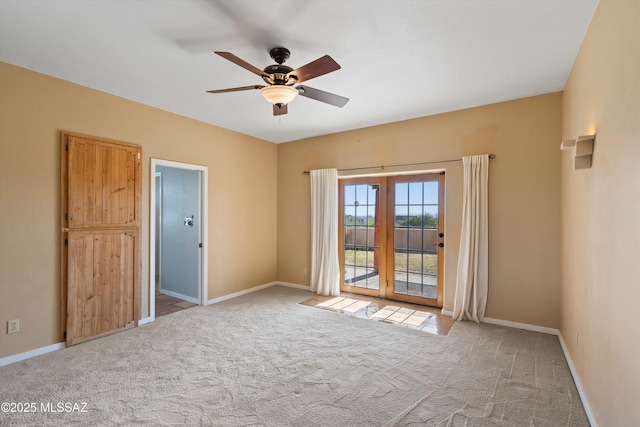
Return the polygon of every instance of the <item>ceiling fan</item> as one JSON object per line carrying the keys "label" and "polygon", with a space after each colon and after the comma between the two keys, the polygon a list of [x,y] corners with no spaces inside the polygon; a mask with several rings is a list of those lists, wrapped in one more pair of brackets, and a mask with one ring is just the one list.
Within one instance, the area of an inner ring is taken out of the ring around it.
{"label": "ceiling fan", "polygon": [[273,115],[277,116],[287,114],[287,105],[298,95],[339,107],[345,106],[350,99],[303,85],[294,85],[337,70],[341,68],[330,56],[326,55],[295,70],[283,64],[290,56],[290,51],[283,47],[274,47],[269,52],[271,57],[277,64],[267,66],[263,71],[231,53],[216,51],[216,54],[261,77],[267,85],[256,85],[217,90],[206,91],[210,93],[220,93],[259,89],[266,100],[273,105]]}

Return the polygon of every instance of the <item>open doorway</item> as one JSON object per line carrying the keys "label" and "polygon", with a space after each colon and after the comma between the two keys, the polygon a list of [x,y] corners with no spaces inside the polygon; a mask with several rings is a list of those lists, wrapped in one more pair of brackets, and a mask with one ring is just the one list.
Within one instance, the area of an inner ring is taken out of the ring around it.
{"label": "open doorway", "polygon": [[151,159],[150,247],[149,308],[152,321],[158,314],[156,308],[162,307],[161,314],[175,311],[195,305],[207,305],[207,267],[206,263],[207,209],[207,167],[196,165],[156,159]]}

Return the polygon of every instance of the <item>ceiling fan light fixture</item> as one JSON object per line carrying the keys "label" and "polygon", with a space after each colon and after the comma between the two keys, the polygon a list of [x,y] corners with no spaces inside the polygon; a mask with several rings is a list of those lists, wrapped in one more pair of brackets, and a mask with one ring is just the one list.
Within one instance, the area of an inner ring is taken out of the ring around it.
{"label": "ceiling fan light fixture", "polygon": [[292,101],[298,94],[298,90],[294,87],[282,85],[272,85],[260,89],[261,93],[265,99],[269,102],[274,105],[279,105],[277,104],[285,105]]}

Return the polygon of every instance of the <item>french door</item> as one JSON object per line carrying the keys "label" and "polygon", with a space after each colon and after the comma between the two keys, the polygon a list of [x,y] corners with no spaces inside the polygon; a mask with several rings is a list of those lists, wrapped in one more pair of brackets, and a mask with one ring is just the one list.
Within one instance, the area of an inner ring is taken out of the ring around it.
{"label": "french door", "polygon": [[443,196],[444,192],[444,173],[385,177],[371,177],[340,180],[339,198],[341,290],[356,293],[421,304],[442,307],[442,285],[444,234]]}

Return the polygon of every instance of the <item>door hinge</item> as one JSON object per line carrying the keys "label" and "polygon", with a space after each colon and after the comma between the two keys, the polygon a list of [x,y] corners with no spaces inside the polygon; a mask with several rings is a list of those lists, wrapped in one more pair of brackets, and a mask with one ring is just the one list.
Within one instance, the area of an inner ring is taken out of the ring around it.
{"label": "door hinge", "polygon": [[67,332],[65,331],[63,334],[63,339],[66,340],[67,336]]}
{"label": "door hinge", "polygon": [[70,218],[68,217],[68,213],[65,213],[65,220],[69,221],[67,220]]}
{"label": "door hinge", "polygon": [[203,246],[202,243],[199,243],[198,246],[200,248],[204,247]]}
{"label": "door hinge", "polygon": [[69,147],[68,143],[66,144],[65,145],[65,151],[69,151]]}
{"label": "door hinge", "polygon": [[64,245],[67,246],[68,244],[68,239],[64,239]]}

